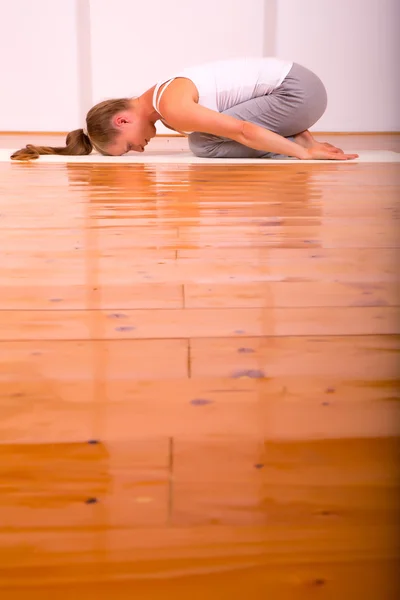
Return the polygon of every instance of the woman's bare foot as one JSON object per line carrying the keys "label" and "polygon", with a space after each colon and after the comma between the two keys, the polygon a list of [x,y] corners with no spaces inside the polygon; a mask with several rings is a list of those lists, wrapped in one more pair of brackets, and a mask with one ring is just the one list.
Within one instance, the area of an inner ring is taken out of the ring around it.
{"label": "woman's bare foot", "polygon": [[310,148],[315,142],[316,141],[308,130],[302,132],[295,135],[294,136],[294,141],[301,146],[305,148]]}
{"label": "woman's bare foot", "polygon": [[294,141],[300,145],[305,148],[315,148],[321,150],[328,150],[332,152],[338,152],[343,153],[343,150],[332,145],[328,143],[318,142],[311,134],[308,130],[306,130],[294,136]]}

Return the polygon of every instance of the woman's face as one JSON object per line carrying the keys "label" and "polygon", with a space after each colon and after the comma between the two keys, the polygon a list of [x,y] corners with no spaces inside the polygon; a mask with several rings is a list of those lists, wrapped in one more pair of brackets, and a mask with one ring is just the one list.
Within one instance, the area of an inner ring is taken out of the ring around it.
{"label": "woman's face", "polygon": [[156,134],[156,129],[154,124],[146,119],[140,118],[130,110],[115,116],[113,123],[116,128],[120,131],[114,142],[107,147],[107,153],[118,156],[131,151],[143,152],[145,147]]}

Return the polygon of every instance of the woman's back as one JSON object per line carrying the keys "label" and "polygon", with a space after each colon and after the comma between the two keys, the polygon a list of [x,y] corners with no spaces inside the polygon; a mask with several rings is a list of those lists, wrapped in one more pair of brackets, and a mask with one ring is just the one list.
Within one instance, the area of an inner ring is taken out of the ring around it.
{"label": "woman's back", "polygon": [[269,94],[280,85],[292,67],[292,62],[272,57],[249,57],[210,62],[187,68],[179,72],[169,79],[159,82],[155,89],[153,101],[154,107],[158,112],[159,102],[163,92],[158,95],[160,88],[166,83],[177,78],[186,78],[191,80],[196,86],[199,96],[198,103],[217,112],[222,112],[236,105],[251,99]]}

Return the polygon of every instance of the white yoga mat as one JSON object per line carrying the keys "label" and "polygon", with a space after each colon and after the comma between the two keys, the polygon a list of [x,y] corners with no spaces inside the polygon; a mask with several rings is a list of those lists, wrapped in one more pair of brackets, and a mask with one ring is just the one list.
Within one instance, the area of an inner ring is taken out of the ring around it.
{"label": "white yoga mat", "polygon": [[[348,161],[316,160],[299,160],[294,158],[282,159],[231,159],[199,158],[194,156],[191,152],[183,151],[154,151],[148,150],[143,153],[131,153],[121,156],[105,156],[95,153],[85,156],[74,156],[44,155],[32,162],[51,163],[117,163],[140,164],[203,164],[217,165],[222,164],[233,164],[237,165],[244,164],[250,164],[263,166],[267,166],[271,164],[300,163],[314,163],[318,164],[323,163],[334,164],[367,163],[387,163],[400,162],[400,153],[386,150],[345,150],[349,153],[355,153],[359,154],[359,158]],[[10,156],[16,149],[0,149],[0,162],[17,162],[11,161]]]}

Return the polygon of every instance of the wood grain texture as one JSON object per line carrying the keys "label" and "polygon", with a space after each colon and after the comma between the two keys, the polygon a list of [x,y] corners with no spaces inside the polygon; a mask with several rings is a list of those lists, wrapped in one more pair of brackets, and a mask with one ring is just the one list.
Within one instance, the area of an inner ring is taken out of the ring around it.
{"label": "wood grain texture", "polygon": [[[106,600],[211,599],[220,600],[313,600],[398,600],[399,594],[400,382],[399,170],[396,164],[344,164],[252,166],[29,164],[0,164],[0,597],[5,600]],[[382,137],[381,144],[399,143]]]}

